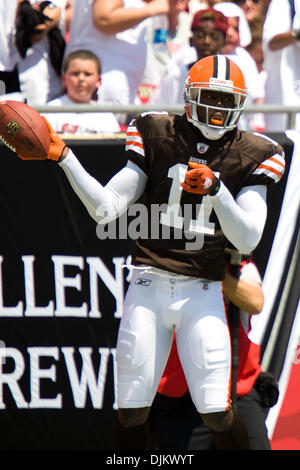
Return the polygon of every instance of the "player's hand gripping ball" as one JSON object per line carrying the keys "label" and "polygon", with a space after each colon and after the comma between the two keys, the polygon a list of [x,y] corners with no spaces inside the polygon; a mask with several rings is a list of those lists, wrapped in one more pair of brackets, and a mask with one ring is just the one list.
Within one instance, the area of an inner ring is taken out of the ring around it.
{"label": "player's hand gripping ball", "polygon": [[181,187],[186,191],[190,193],[198,194],[203,195],[215,195],[219,189],[220,185],[219,179],[215,176],[213,172],[207,165],[200,164],[189,160],[189,166],[191,169],[186,172],[185,181],[181,183]]}
{"label": "player's hand gripping ball", "polygon": [[0,137],[6,145],[16,153],[18,157],[24,160],[44,160],[49,159],[58,161],[69,152],[65,143],[53,129],[45,117],[40,115],[35,109],[21,102],[11,101],[8,100],[0,102]]}
{"label": "player's hand gripping ball", "polygon": [[50,137],[48,128],[42,116],[33,108],[21,102],[7,100],[0,102],[0,136],[5,145],[6,145],[24,159],[32,159],[41,160],[46,159],[49,151],[50,143]]}
{"label": "player's hand gripping ball", "polygon": [[63,141],[52,127],[45,117],[43,117],[43,119],[47,127],[50,137],[50,144],[47,156],[47,158],[56,161],[60,161],[62,157],[66,156],[69,150],[65,142]]}

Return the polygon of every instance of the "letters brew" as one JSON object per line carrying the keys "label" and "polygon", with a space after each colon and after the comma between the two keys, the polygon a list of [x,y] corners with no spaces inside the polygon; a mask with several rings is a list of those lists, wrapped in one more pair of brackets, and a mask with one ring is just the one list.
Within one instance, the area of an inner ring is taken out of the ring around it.
{"label": "letters brew", "polygon": [[[64,393],[72,397],[71,406],[81,409],[90,406],[95,409],[102,409],[106,385],[111,374],[113,383],[115,376],[115,347],[93,347],[89,344],[80,347],[74,340],[74,345],[56,345],[32,344],[23,349],[7,343],[3,335],[0,346],[0,409],[7,409],[7,397],[9,393],[18,409],[33,409],[42,408],[61,409],[65,406]],[[42,280],[35,279],[35,255],[25,255],[20,258],[24,276],[24,300],[18,300],[14,306],[5,305],[6,276],[4,259],[0,256],[0,320],[5,321],[5,325],[9,325],[9,319],[23,322],[33,318],[37,322],[47,319],[47,323],[65,318],[72,333],[72,325],[76,318],[82,321],[101,321],[103,315],[109,315],[114,322],[121,317],[125,286],[125,282],[129,280],[130,270],[125,270],[124,265],[128,266],[131,257],[113,257],[114,273],[111,272],[99,257],[90,257],[59,255],[52,255],[54,297],[49,292],[49,302],[44,306],[37,305],[38,289],[45,288],[50,290],[49,286],[41,286]],[[72,290],[78,292],[82,289],[83,281],[88,285],[89,299],[78,305],[68,305],[68,291]],[[115,310],[101,312],[101,299],[99,282],[114,300]],[[59,374],[67,378],[60,389]],[[66,274],[66,267],[72,267],[74,275]],[[115,392],[111,404],[112,408],[116,409]],[[70,406],[70,398],[68,398],[68,406]]]}

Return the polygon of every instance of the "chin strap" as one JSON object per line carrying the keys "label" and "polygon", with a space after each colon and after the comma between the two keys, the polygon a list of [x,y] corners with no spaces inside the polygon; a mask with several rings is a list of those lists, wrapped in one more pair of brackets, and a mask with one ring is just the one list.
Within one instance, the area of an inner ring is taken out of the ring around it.
{"label": "chin strap", "polygon": [[229,131],[231,129],[226,129],[222,128],[218,129],[219,128],[213,128],[208,126],[204,124],[199,122],[199,125],[197,126],[205,137],[210,140],[217,140],[223,137],[225,133]]}
{"label": "chin strap", "polygon": [[213,128],[205,124],[200,122],[193,118],[187,113],[186,116],[187,116],[187,120],[192,124],[198,129],[199,129],[204,136],[206,138],[210,140],[217,140],[221,138],[227,132],[232,129],[226,129],[222,128],[218,129],[219,128]]}

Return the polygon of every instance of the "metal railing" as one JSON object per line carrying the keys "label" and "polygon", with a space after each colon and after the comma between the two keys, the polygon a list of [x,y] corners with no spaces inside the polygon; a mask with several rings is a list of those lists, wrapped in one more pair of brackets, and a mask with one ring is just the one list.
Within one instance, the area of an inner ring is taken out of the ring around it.
{"label": "metal railing", "polygon": [[[42,106],[34,106],[36,110],[43,113],[81,112],[111,112],[117,114],[121,114],[121,113],[133,115],[143,112],[150,111],[167,111],[175,113],[182,113],[184,109],[183,105],[125,105],[97,105],[75,104],[77,105],[61,106],[50,106],[46,105]],[[295,129],[296,114],[300,112],[300,106],[267,105],[250,105],[245,108],[244,113],[282,114],[287,114],[287,120],[286,129]]]}

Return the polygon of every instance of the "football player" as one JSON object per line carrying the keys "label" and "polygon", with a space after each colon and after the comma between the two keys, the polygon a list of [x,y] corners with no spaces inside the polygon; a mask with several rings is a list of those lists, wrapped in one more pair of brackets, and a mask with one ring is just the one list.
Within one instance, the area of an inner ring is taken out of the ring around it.
{"label": "football player", "polygon": [[[188,72],[185,89],[185,114],[175,115],[165,112],[146,112],[136,117],[128,127],[126,142],[128,162],[104,187],[85,171],[73,153],[49,126],[51,142],[48,158],[58,161],[76,192],[94,219],[102,225],[117,218],[139,199],[139,209],[142,203],[149,220],[142,220],[143,232],[136,240],[132,257],[133,275],[126,297],[117,340],[117,382],[118,418],[115,430],[114,445],[115,449],[145,449],[147,441],[147,417],[170,351],[174,329],[176,333],[178,351],[192,399],[203,420],[212,431],[218,449],[249,449],[247,430],[231,408],[230,393],[230,340],[222,292],[222,281],[225,275],[225,248],[228,240],[242,253],[250,253],[257,246],[263,231],[267,214],[266,197],[267,186],[280,180],[285,168],[283,150],[277,143],[263,136],[238,130],[237,124],[245,105],[247,92],[243,75],[237,65],[225,56],[217,55],[200,59]],[[143,231],[148,225],[149,233]]]}

